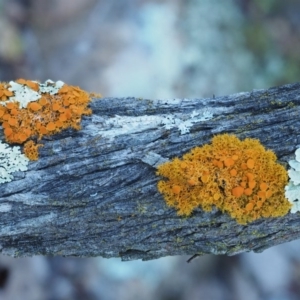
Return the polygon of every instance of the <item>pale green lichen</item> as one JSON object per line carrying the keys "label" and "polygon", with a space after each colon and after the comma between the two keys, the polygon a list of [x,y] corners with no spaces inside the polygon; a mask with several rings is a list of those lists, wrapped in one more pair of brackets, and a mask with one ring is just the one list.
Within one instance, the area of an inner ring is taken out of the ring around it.
{"label": "pale green lichen", "polygon": [[285,188],[285,195],[288,200],[292,203],[291,213],[295,213],[300,210],[300,148],[298,148],[295,153],[295,160],[290,160],[288,164],[292,167],[291,168],[288,172],[288,173],[290,180],[288,184]]}
{"label": "pale green lichen", "polygon": [[12,173],[18,171],[26,171],[29,160],[25,155],[21,153],[20,149],[21,148],[17,146],[11,147],[7,144],[0,141],[0,183],[10,182],[13,178]]}

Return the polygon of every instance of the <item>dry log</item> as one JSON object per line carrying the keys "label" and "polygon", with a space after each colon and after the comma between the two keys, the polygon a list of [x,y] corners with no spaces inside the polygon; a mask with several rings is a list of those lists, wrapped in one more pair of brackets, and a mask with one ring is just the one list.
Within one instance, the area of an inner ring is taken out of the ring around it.
{"label": "dry log", "polygon": [[208,253],[232,255],[248,251],[260,252],[265,249],[300,237],[300,214],[289,214],[281,218],[261,219],[247,225],[242,225],[216,209],[208,213],[197,208],[190,217],[179,217],[173,208],[168,207],[156,186],[159,179],[156,173],[156,166],[176,156],[180,156],[194,147],[208,143],[215,134],[232,133],[242,139],[250,137],[259,139],[266,148],[275,151],[280,162],[285,163],[294,156],[295,148],[300,146],[300,83],[263,90],[259,90],[208,99],[188,99],[154,100],[135,98],[111,98],[93,99],[91,106],[94,114],[83,118],[81,131],[66,130],[57,135],[42,139],[43,147],[39,149],[40,157],[38,161],[30,162],[28,172],[15,172],[13,181],[0,185],[0,252],[14,257],[38,255],[88,256],[119,257],[123,260],[143,259],[148,260],[166,256],[204,254]]}

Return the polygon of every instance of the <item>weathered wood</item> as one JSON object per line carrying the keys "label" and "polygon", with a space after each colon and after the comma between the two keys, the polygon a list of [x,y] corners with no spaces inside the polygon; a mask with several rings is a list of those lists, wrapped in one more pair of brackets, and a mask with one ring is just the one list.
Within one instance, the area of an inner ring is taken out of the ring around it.
{"label": "weathered wood", "polygon": [[[265,147],[275,151],[280,161],[284,162],[293,157],[296,146],[300,146],[300,83],[280,87],[208,99],[151,100],[132,98],[112,98],[94,99],[91,105],[93,116],[83,118],[81,131],[68,130],[43,140],[44,147],[40,148],[40,160],[30,163],[28,171],[15,174],[14,181],[0,185],[0,253],[13,256],[45,255],[121,257],[122,260],[142,259],[146,260],[173,255],[214,253],[232,255],[247,251],[260,251],[277,244],[300,238],[300,214],[289,214],[283,218],[263,219],[243,227],[227,215],[215,210],[210,213],[205,213],[198,209],[188,218],[177,216],[176,211],[166,206],[162,196],[157,190],[156,185],[159,179],[155,174],[157,165],[175,156],[180,156],[194,146],[209,143],[213,135],[225,132],[235,134],[240,138],[250,137],[259,139]],[[184,134],[186,126],[190,127],[190,132]]]}

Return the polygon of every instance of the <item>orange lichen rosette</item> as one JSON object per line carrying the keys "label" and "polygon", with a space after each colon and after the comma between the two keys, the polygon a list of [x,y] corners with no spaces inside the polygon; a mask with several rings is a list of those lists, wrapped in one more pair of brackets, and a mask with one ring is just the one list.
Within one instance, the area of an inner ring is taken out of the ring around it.
{"label": "orange lichen rosette", "polygon": [[[64,84],[54,92],[45,92],[45,83],[42,91],[38,82],[20,79],[15,82],[33,93],[36,98],[34,100],[26,99],[28,103],[26,107],[22,107],[21,102],[18,97],[12,90],[11,83],[0,83],[0,121],[4,130],[5,138],[8,143],[14,143],[21,144],[25,143],[24,151],[28,158],[35,161],[38,157],[38,149],[41,145],[36,145],[31,139],[40,139],[46,135],[52,135],[61,131],[69,127],[76,129],[80,129],[80,123],[82,115],[90,115],[92,110],[87,107],[91,99],[91,95],[77,87]],[[53,84],[53,89],[56,87],[52,81],[46,88],[50,90]]]}
{"label": "orange lichen rosette", "polygon": [[238,223],[245,224],[263,217],[278,217],[287,214],[291,205],[285,197],[284,188],[289,180],[285,168],[276,162],[276,155],[271,151],[264,148],[258,140],[248,138],[242,141],[233,135],[224,134],[215,136],[212,140],[212,144],[194,148],[181,159],[175,158],[170,162],[159,165],[157,174],[166,178],[158,182],[158,189],[163,195],[168,205],[176,208],[179,215],[190,215],[197,206],[209,212],[214,206],[236,219]]}

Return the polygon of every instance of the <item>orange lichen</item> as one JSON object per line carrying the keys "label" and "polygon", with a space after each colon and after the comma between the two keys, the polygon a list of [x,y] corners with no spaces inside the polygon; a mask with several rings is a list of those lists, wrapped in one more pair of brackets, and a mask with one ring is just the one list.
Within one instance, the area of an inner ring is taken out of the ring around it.
{"label": "orange lichen", "polygon": [[31,140],[24,144],[24,154],[31,160],[37,160],[39,156],[38,149],[38,148],[44,146],[41,144],[36,144]]}
{"label": "orange lichen", "polygon": [[253,159],[248,159],[247,162],[247,166],[249,169],[253,169],[254,167],[254,163],[255,163]]}
{"label": "orange lichen", "polygon": [[276,162],[276,155],[271,151],[264,148],[258,140],[248,138],[243,141],[232,135],[225,134],[216,136],[212,140],[212,144],[194,148],[181,159],[175,158],[170,162],[159,165],[157,174],[166,178],[158,182],[158,189],[163,195],[168,205],[177,209],[179,215],[190,215],[194,208],[201,207],[205,211],[209,211],[215,206],[223,212],[227,212],[242,225],[262,217],[276,217],[285,215],[291,207],[284,194],[284,188],[288,180],[288,176],[285,168]]}
{"label": "orange lichen", "polygon": [[[8,143],[15,143],[22,144],[31,139],[40,139],[45,135],[52,135],[59,132],[64,129],[71,127],[77,130],[80,129],[80,123],[82,115],[90,115],[92,110],[87,107],[91,99],[91,95],[77,87],[64,84],[55,94],[45,93],[40,93],[41,97],[37,100],[29,102],[26,108],[22,108],[19,104],[18,99],[11,100],[8,98],[15,95],[9,89],[11,84],[7,83],[0,83],[0,121],[4,130],[5,138]],[[39,91],[39,83],[22,79],[15,81],[35,91]],[[32,149],[36,149],[35,155],[30,154],[29,158],[36,157],[38,144],[33,147],[31,143],[27,145],[25,153],[34,152]]]}
{"label": "orange lichen", "polygon": [[236,197],[240,197],[242,196],[244,192],[244,188],[242,186],[238,186],[232,189],[232,195]]}
{"label": "orange lichen", "polygon": [[172,189],[172,190],[174,193],[175,194],[179,194],[181,190],[180,186],[176,185],[174,185]]}
{"label": "orange lichen", "polygon": [[39,86],[38,82],[36,82],[28,80],[23,79],[19,79],[15,81],[18,83],[26,86],[27,86],[32,89],[32,90],[37,91],[39,90]]}
{"label": "orange lichen", "polygon": [[37,111],[41,109],[42,107],[39,103],[35,102],[30,102],[32,103],[29,103],[27,107],[34,111]]}

